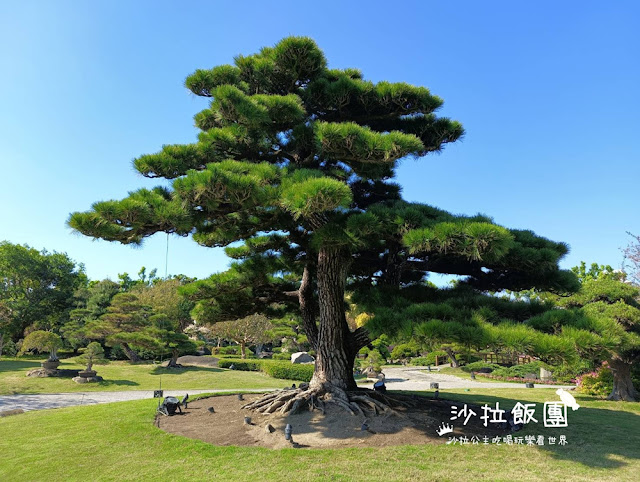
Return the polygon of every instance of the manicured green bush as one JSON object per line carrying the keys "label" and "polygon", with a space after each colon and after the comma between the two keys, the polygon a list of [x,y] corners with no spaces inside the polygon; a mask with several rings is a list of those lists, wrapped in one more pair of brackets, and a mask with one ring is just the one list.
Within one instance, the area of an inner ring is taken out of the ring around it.
{"label": "manicured green bush", "polygon": [[580,359],[571,363],[565,363],[557,366],[553,366],[551,369],[554,379],[560,381],[567,383],[575,382],[576,378],[581,374],[595,371],[595,366],[593,362],[589,360]]}
{"label": "manicured green bush", "polygon": [[536,384],[553,385],[562,385],[566,383],[557,381],[549,380],[542,380],[534,378],[512,377],[498,376],[491,373],[478,373],[476,374],[478,377],[489,378],[495,380],[509,382],[517,382],[521,383],[528,382],[532,382]]}
{"label": "manicured green bush", "polygon": [[313,375],[314,369],[313,365],[292,364],[292,363],[284,361],[277,361],[263,360],[261,366],[261,371],[272,377],[281,379],[298,380],[306,382],[310,381]]}
{"label": "manicured green bush", "polygon": [[[240,354],[226,354],[221,356],[225,358],[226,359],[242,359]],[[246,358],[244,359],[255,359],[258,358],[254,355],[252,355],[247,352]]]}
{"label": "manicured green bush", "polygon": [[367,356],[360,366],[363,368],[369,368],[373,370],[378,373],[381,371],[381,367],[383,362],[383,358],[378,350],[374,349],[375,350],[370,350]]}
{"label": "manicured green bush", "polygon": [[278,360],[289,360],[290,362],[291,357],[292,356],[288,353],[273,353],[273,358],[271,359]]}
{"label": "manicured green bush", "polygon": [[422,366],[435,365],[437,356],[440,364],[445,363],[448,361],[446,352],[442,351],[433,351],[423,357],[416,357],[411,359],[410,364],[417,366]]}
{"label": "manicured green bush", "polygon": [[596,370],[577,377],[577,386],[579,391],[591,395],[606,397],[613,391],[613,374],[607,362],[603,362],[601,366]]}
{"label": "manicured green bush", "polygon": [[[229,346],[219,347],[216,351],[218,354],[223,355],[240,355],[240,346],[235,345],[231,345]],[[247,346],[245,351],[248,355],[253,353]]]}
{"label": "manicured green bush", "polygon": [[429,363],[429,359],[426,357],[415,357],[410,360],[409,364],[416,366],[426,366],[434,363]]}
{"label": "manicured green bush", "polygon": [[501,367],[493,371],[492,374],[496,376],[505,377],[514,377],[525,378],[525,375],[532,373],[538,375],[541,367],[548,368],[548,365],[539,361],[529,363],[520,365],[514,365],[510,367]]}
{"label": "manicured green bush", "polygon": [[389,339],[386,335],[382,335],[371,342],[372,346],[377,349],[381,356],[385,359],[391,358],[391,355],[388,349]]}
{"label": "manicured green bush", "polygon": [[390,355],[393,360],[403,359],[412,357],[417,355],[419,349],[417,343],[413,341],[397,345],[394,347]]}
{"label": "manicured green bush", "polygon": [[[19,349],[13,341],[9,339],[4,344],[2,352],[2,355],[6,357],[14,357],[18,353]],[[58,352],[58,355],[60,355],[60,352]]]}
{"label": "manicured green bush", "polygon": [[231,359],[220,359],[218,362],[218,366],[221,368],[229,368],[234,364],[234,369],[244,371],[260,371],[260,365],[264,360],[245,360],[233,358]]}
{"label": "manicured green bush", "polygon": [[220,359],[217,365],[221,368],[230,368],[231,365],[234,365],[234,369],[244,371],[261,371],[266,374],[275,378],[297,380],[310,382],[315,367],[311,365],[293,364],[287,361],[273,360],[250,360],[228,359]]}

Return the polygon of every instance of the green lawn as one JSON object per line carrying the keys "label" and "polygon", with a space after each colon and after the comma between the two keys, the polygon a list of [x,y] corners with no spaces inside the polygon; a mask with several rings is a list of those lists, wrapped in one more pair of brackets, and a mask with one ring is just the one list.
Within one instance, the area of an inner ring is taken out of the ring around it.
{"label": "green lawn", "polygon": [[[167,369],[151,364],[142,364],[132,365],[126,362],[112,362],[107,365],[94,367],[103,378],[104,382],[87,384],[77,384],[69,378],[34,378],[25,376],[28,371],[41,365],[37,360],[6,359],[0,360],[0,395],[12,394],[57,393],[64,392],[97,391],[144,390],[157,389],[161,380],[163,389],[255,389],[278,388],[285,386],[292,381],[275,379],[258,372],[231,371],[226,369],[193,367],[178,369]],[[77,369],[82,367],[70,361],[63,360],[59,368],[64,369]]]}
{"label": "green lawn", "polygon": [[[153,420],[156,401],[148,400],[33,412],[0,419],[0,480],[177,480],[218,478],[224,480],[466,480],[617,480],[637,480],[640,467],[640,404],[608,402],[577,395],[582,408],[569,414],[569,427],[562,429],[543,428],[541,424],[517,434],[566,434],[568,446],[422,445],[370,449],[302,450],[289,449],[276,451],[260,448],[236,447],[219,447],[165,433],[154,427]],[[552,392],[521,389],[475,389],[470,392],[448,391],[442,395],[461,402],[478,403],[501,402],[501,407],[512,406],[516,401],[541,403],[553,399]]]}

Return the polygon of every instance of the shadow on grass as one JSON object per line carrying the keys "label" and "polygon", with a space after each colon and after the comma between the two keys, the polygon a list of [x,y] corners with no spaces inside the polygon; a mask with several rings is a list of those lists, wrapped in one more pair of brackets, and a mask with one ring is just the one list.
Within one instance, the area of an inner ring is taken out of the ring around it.
{"label": "shadow on grass", "polygon": [[118,386],[137,386],[141,385],[137,382],[136,382],[129,380],[118,380],[106,379],[100,382],[99,381],[99,386],[103,387]]}
{"label": "shadow on grass", "polygon": [[225,370],[218,368],[213,368],[193,366],[176,368],[168,368],[159,366],[155,366],[150,372],[151,375],[160,375],[164,376],[169,375],[180,375],[189,372],[198,372],[219,373],[225,371]]}
{"label": "shadow on grass", "polygon": [[6,372],[20,370],[25,369],[36,368],[41,366],[40,361],[14,360],[10,360],[4,359],[0,361],[0,372]]}
{"label": "shadow on grass", "polygon": [[[592,397],[578,395],[574,396],[582,406],[577,411],[567,410],[568,427],[559,428],[544,427],[543,418],[544,402],[533,400],[527,400],[523,397],[515,399],[487,395],[455,393],[445,395],[450,401],[481,405],[486,403],[493,408],[496,402],[500,402],[500,408],[511,408],[518,402],[536,404],[535,416],[539,423],[530,423],[522,430],[516,433],[517,436],[540,435],[545,436],[545,446],[535,446],[540,450],[548,452],[554,459],[573,461],[594,468],[615,468],[624,466],[629,462],[621,459],[638,460],[640,455],[640,414],[615,408],[615,402],[604,402],[612,408],[593,408],[584,406],[583,402],[599,402]],[[568,444],[563,446],[557,444],[560,435],[566,435]],[[544,401],[558,401],[559,397],[550,392]],[[556,444],[551,446],[546,443],[549,436],[556,437]],[[640,411],[640,402],[632,405]]]}
{"label": "shadow on grass", "polygon": [[[544,402],[559,401],[559,397],[552,391],[543,395],[539,394],[529,397],[525,394],[518,394],[512,398],[474,393],[442,393],[440,404],[432,399],[432,393],[412,393],[425,401],[419,403],[421,414],[406,413],[412,421],[419,422],[413,427],[425,434],[425,442],[432,441],[442,443],[449,438],[436,436],[434,428],[442,423],[452,423],[455,427],[454,436],[465,435],[470,438],[472,434],[478,435],[482,445],[483,435],[491,439],[497,435],[504,437],[511,432],[498,429],[497,424],[490,423],[484,428],[480,407],[486,403],[493,409],[497,401],[501,409],[511,409],[518,402],[535,404],[535,418],[537,423],[531,422],[521,430],[512,434],[513,437],[544,436],[544,445],[529,447],[532,459],[545,451],[552,459],[575,462],[594,469],[613,469],[636,463],[640,458],[640,412],[640,403],[619,405],[614,402],[604,402],[587,396],[575,395],[581,406],[577,411],[568,410],[568,427],[554,428],[544,426]],[[356,431],[350,432],[333,430],[331,425],[317,419],[310,424],[302,422],[305,416],[289,415],[288,422],[295,426],[298,433],[317,432],[328,438],[345,438],[355,436],[361,417],[357,417]],[[379,433],[395,434],[404,428],[398,424],[385,422],[385,417],[368,418],[369,426]],[[450,421],[450,405],[462,408],[465,403],[477,413],[463,426],[462,420]],[[356,421],[356,417],[347,417],[342,425],[355,425],[347,420]],[[557,444],[561,435],[566,436],[567,445]],[[552,445],[548,444],[548,437],[556,437],[556,442]],[[586,404],[602,404],[604,408],[585,406]]]}

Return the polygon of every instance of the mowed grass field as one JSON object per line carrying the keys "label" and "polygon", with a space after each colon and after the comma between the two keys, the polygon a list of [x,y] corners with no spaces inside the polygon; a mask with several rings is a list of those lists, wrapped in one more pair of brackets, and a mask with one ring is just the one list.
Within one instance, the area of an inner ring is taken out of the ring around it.
{"label": "mowed grass field", "polygon": [[[29,370],[40,367],[40,362],[35,360],[7,359],[0,359],[0,395],[102,391],[147,390],[158,389],[161,380],[163,389],[256,389],[279,388],[286,386],[292,381],[275,379],[258,372],[245,372],[216,368],[192,367],[169,369],[152,364],[132,364],[122,361],[112,362],[106,365],[97,365],[93,367],[104,379],[103,383],[77,384],[70,378],[49,377],[45,378],[25,377]],[[78,369],[85,368],[70,360],[62,360],[59,369]]]}
{"label": "mowed grass field", "polygon": [[[569,414],[569,427],[560,429],[543,428],[542,421],[516,434],[567,435],[567,446],[487,445],[456,445],[432,444],[380,448],[327,450],[301,449],[270,450],[262,448],[213,446],[206,443],[165,433],[153,426],[156,401],[146,400],[32,412],[0,419],[0,481],[43,480],[285,480],[383,480],[387,481],[430,480],[547,480],[578,481],[591,480],[638,481],[640,472],[640,403],[609,402],[577,395],[582,408]],[[470,392],[448,390],[441,395],[461,403],[492,404],[499,401],[501,408],[512,407],[517,401],[537,403],[537,415],[542,411],[541,403],[558,398],[549,390],[501,389],[475,389]]]}

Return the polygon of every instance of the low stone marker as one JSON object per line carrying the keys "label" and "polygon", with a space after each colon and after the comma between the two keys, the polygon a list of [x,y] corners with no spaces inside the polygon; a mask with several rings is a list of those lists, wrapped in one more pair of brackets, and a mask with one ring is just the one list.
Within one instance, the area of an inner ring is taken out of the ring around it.
{"label": "low stone marker", "polygon": [[541,380],[546,380],[544,381],[552,380],[553,376],[552,372],[542,367],[540,367],[540,375],[539,375]]}

